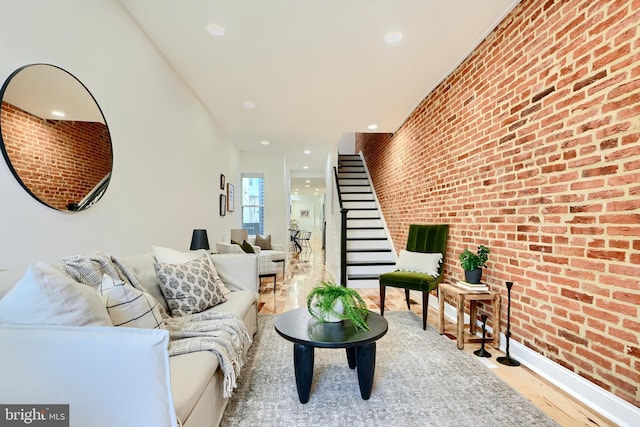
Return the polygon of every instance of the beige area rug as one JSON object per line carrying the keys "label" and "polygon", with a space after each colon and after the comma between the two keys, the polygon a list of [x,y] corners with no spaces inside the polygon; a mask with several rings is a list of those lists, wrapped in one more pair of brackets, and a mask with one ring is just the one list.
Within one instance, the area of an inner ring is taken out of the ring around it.
{"label": "beige area rug", "polygon": [[356,370],[349,369],[344,349],[315,349],[314,378],[309,402],[303,405],[298,400],[293,367],[293,344],[278,335],[272,326],[276,315],[259,315],[259,328],[248,359],[239,379],[239,385],[230,400],[220,426],[457,426],[497,427],[504,426],[557,426],[554,421],[493,374],[477,357],[457,349],[455,342],[439,334],[432,326],[423,332],[420,317],[410,312],[390,312],[385,315],[389,323],[388,333],[377,342],[376,369],[371,399],[365,401],[360,396]]}

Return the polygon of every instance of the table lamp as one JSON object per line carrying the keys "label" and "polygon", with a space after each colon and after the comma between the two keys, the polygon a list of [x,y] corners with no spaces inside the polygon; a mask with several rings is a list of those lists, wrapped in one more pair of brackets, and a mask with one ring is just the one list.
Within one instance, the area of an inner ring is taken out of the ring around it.
{"label": "table lamp", "polygon": [[191,243],[190,250],[195,250],[202,249],[209,250],[210,248],[206,229],[194,229],[193,231]]}

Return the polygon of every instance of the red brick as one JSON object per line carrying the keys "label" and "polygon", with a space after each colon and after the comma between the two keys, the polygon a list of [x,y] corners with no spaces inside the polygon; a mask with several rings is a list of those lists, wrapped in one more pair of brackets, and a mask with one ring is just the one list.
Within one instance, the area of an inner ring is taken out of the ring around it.
{"label": "red brick", "polygon": [[[640,407],[640,397],[630,392],[627,360],[639,358],[637,301],[640,285],[640,218],[638,214],[640,195],[640,134],[636,117],[640,116],[640,54],[637,23],[640,16],[640,0],[600,2],[574,0],[567,2],[533,0],[521,3],[471,55],[425,99],[394,135],[373,135],[356,141],[356,149],[364,152],[396,249],[404,247],[407,225],[416,221],[430,223],[450,221],[446,274],[460,275],[457,254],[465,247],[485,243],[492,248],[491,267],[485,272],[488,283],[514,280],[512,315],[512,339],[546,356],[596,384]],[[588,357],[591,350],[598,351],[599,357]],[[640,361],[633,367],[640,371]]]}

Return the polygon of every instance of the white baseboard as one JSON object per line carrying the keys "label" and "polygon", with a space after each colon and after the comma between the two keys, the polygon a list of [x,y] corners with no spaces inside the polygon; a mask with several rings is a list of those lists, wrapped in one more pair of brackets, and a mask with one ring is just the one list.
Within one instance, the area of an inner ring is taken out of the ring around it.
{"label": "white baseboard", "polygon": [[[539,354],[512,339],[510,343],[510,355],[538,375],[610,420],[621,426],[640,426],[640,409],[609,392],[588,381],[557,363]],[[447,303],[445,307],[445,315],[450,321],[455,322],[457,317],[456,308]],[[430,298],[430,306],[437,312],[439,307],[437,298]],[[501,332],[500,349],[505,352],[506,342],[506,337]],[[465,322],[469,322],[469,316],[465,312]],[[492,329],[487,327],[488,332]]]}

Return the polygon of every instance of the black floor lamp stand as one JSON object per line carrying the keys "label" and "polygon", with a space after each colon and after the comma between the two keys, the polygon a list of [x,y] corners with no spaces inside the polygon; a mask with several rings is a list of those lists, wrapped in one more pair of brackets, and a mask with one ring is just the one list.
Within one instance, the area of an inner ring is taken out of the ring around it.
{"label": "black floor lamp stand", "polygon": [[506,339],[506,355],[495,359],[500,363],[507,366],[520,366],[520,362],[510,357],[509,347],[510,341],[510,317],[511,295],[511,289],[513,285],[513,282],[506,282],[508,293],[508,299],[507,322],[507,331],[505,335]]}

